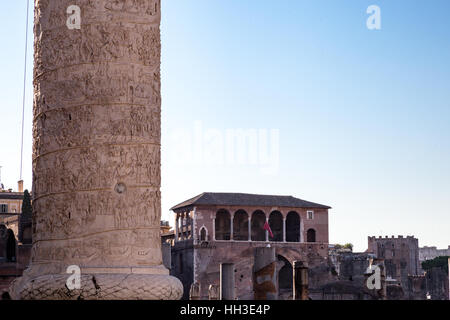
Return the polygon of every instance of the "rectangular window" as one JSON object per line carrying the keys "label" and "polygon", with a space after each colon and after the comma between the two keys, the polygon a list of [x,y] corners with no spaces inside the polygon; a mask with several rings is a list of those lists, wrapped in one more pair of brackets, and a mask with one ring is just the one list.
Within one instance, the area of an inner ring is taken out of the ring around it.
{"label": "rectangular window", "polygon": [[314,218],[314,211],[307,211],[307,219],[309,220],[313,220]]}
{"label": "rectangular window", "polygon": [[0,204],[0,213],[8,213],[8,205],[6,204]]}

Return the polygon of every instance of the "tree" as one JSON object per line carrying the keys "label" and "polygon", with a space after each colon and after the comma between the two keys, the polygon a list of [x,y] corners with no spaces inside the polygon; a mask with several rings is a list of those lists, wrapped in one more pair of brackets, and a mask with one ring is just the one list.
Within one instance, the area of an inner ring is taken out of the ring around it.
{"label": "tree", "polygon": [[32,213],[31,197],[28,190],[25,190],[24,193],[24,198],[22,204],[22,213],[21,217],[25,217],[29,219],[31,219]]}
{"label": "tree", "polygon": [[441,257],[437,257],[431,260],[427,260],[422,262],[422,266],[423,270],[428,271],[432,269],[433,268],[442,268],[448,275],[448,256],[439,256]]}
{"label": "tree", "polygon": [[[31,234],[32,214],[32,210],[31,197],[27,189],[24,192],[24,198],[22,204],[22,210],[19,221],[19,233],[18,237],[20,242],[25,243],[31,243],[31,239],[30,234]],[[28,239],[24,239],[24,232],[27,228],[28,230],[28,236],[25,237]]]}
{"label": "tree", "polygon": [[343,248],[353,250],[353,244],[349,243],[348,243],[344,245]]}
{"label": "tree", "polygon": [[335,244],[334,247],[337,250],[344,249],[348,249],[353,250],[353,244],[349,243],[348,243],[344,245],[339,244]]}

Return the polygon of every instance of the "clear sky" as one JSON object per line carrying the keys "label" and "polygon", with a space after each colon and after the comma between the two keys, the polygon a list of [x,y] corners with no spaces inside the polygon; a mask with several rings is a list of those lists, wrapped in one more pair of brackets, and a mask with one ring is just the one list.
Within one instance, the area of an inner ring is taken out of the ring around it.
{"label": "clear sky", "polygon": [[[450,246],[450,59],[450,2],[446,0],[423,1],[341,0],[232,0],[222,1],[200,0],[163,0],[162,41],[162,161],[162,196],[163,218],[170,219],[169,207],[205,191],[238,192],[291,195],[304,199],[330,205],[330,242],[353,242],[358,250],[366,250],[368,236],[414,235],[419,238],[419,245]],[[26,0],[3,2],[0,11],[1,60],[0,95],[0,164],[3,168],[2,179],[6,186],[15,188],[19,175],[20,135]],[[24,178],[26,187],[31,188],[32,54],[31,49],[28,58],[29,74],[27,84]],[[381,30],[369,30],[366,26],[368,5],[378,5],[381,10]],[[254,140],[242,147],[226,139],[231,134],[254,136]]]}

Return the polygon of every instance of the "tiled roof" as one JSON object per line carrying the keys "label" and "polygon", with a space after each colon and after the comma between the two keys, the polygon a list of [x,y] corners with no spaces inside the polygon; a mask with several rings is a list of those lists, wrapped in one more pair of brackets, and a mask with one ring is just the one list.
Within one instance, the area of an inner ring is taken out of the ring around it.
{"label": "tiled roof", "polygon": [[279,207],[306,208],[310,208],[331,209],[331,207],[324,205],[311,202],[290,196],[264,195],[237,193],[214,193],[206,192],[183,202],[171,208],[171,210],[174,210],[189,206],[198,205],[213,205],[234,206],[238,206]]}

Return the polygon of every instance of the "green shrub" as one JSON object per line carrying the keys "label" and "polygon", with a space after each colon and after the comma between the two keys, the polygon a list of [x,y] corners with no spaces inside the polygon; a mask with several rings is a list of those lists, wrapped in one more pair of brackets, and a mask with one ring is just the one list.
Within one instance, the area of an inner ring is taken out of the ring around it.
{"label": "green shrub", "polygon": [[422,266],[423,270],[428,271],[432,269],[433,268],[442,268],[448,275],[448,256],[441,256],[431,260],[427,260],[422,262]]}

